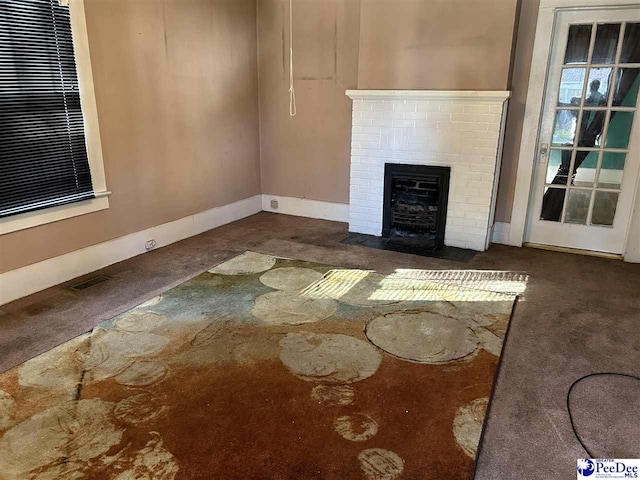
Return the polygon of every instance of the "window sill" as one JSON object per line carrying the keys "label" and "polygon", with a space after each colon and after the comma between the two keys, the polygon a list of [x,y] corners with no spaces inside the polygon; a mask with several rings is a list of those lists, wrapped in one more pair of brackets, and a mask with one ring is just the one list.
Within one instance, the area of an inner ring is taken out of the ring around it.
{"label": "window sill", "polygon": [[0,235],[1,235],[42,225],[70,218],[108,209],[109,205],[108,196],[112,192],[95,192],[96,198],[79,202],[21,214],[0,219]]}

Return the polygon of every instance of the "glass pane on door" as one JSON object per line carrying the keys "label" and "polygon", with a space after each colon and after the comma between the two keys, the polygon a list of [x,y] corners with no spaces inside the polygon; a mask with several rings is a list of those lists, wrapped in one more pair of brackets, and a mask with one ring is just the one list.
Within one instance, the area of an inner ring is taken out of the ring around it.
{"label": "glass pane on door", "polygon": [[617,111],[612,111],[605,145],[605,148],[627,149],[629,144],[630,135],[634,116],[633,112]]}
{"label": "glass pane on door", "polygon": [[582,190],[570,189],[568,198],[566,214],[565,215],[565,223],[586,225],[588,216],[592,190]]}
{"label": "glass pane on door", "polygon": [[608,102],[609,86],[613,72],[613,68],[606,67],[604,68],[592,68],[589,70],[588,89],[584,103],[585,107],[606,107]]}
{"label": "glass pane on door", "polygon": [[582,64],[587,62],[591,35],[592,25],[588,24],[589,25],[571,25],[569,31],[569,37],[566,50],[564,64]]}
{"label": "glass pane on door", "polygon": [[620,62],[618,63],[640,63],[640,23],[627,23],[625,30]]}
{"label": "glass pane on door", "polygon": [[586,74],[586,68],[563,68],[559,93],[558,106],[578,107],[582,96]]}
{"label": "glass pane on door", "polygon": [[595,181],[599,156],[599,152],[595,151],[577,151],[574,163],[574,170],[573,185],[581,187],[592,187]]}
{"label": "glass pane on door", "polygon": [[625,153],[613,152],[604,151],[601,169],[599,173],[597,188],[620,189],[624,170],[626,155]]}
{"label": "glass pane on door", "polygon": [[546,184],[554,184],[567,185],[569,175],[568,174],[570,168],[572,151],[568,150],[551,149],[548,163],[546,179]]}
{"label": "glass pane on door", "polygon": [[621,25],[616,23],[614,24],[601,24],[597,26],[596,38],[591,63],[596,64],[611,64],[615,62],[620,29]]}
{"label": "glass pane on door", "polygon": [[552,144],[554,146],[573,146],[574,142],[577,125],[577,116],[579,112],[576,110],[568,110],[560,109],[556,112],[556,116],[554,126]]}
{"label": "glass pane on door", "polygon": [[612,226],[613,224],[617,207],[619,192],[600,191],[596,191],[591,222],[593,225]]}
{"label": "glass pane on door", "polygon": [[613,106],[632,107],[636,106],[640,84],[640,68],[629,68],[623,67],[618,69],[618,74],[614,91]]}

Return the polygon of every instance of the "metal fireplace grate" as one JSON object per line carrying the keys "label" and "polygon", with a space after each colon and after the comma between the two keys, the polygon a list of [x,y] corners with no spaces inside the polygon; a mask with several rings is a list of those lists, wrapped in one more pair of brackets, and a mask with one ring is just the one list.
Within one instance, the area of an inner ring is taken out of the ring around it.
{"label": "metal fireplace grate", "polygon": [[416,165],[389,164],[385,165],[385,191],[383,217],[383,237],[401,239],[426,248],[441,248],[444,244],[444,233],[448,195],[450,168]]}

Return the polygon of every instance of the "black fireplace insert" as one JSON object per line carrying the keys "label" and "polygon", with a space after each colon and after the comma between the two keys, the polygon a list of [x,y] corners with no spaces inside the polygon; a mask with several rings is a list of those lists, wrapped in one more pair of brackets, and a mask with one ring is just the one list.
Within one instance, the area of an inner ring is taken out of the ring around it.
{"label": "black fireplace insert", "polygon": [[385,172],[383,218],[383,237],[403,244],[433,250],[438,250],[444,246],[444,241],[450,174],[450,167],[396,164],[385,164]]}

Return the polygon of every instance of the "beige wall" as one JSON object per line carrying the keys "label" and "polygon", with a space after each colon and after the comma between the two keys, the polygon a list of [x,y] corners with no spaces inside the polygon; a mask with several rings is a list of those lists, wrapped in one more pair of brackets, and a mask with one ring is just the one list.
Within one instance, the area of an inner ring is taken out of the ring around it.
{"label": "beige wall", "polygon": [[424,89],[447,90],[505,90],[508,84],[512,39],[518,0],[362,0],[358,89]]}
{"label": "beige wall", "polygon": [[360,0],[295,0],[294,5],[294,17],[295,79],[298,113],[296,117],[289,118],[288,108],[289,66],[288,0],[260,0],[258,15],[260,114],[262,188],[264,193],[342,203],[348,203],[349,184],[351,120],[351,103],[344,90],[357,87],[357,74]]}
{"label": "beige wall", "polygon": [[112,192],[109,210],[0,236],[0,273],[141,230],[260,193],[256,39],[256,0],[86,0],[87,22],[108,189]]}
{"label": "beige wall", "polygon": [[258,24],[262,187],[264,193],[343,203],[349,203],[351,104],[345,93],[345,89],[450,89],[505,90],[509,83],[512,47],[518,0],[294,0],[294,36],[296,88],[299,114],[291,120],[288,115],[288,0],[259,0]]}
{"label": "beige wall", "polygon": [[[517,38],[514,53],[512,82],[510,87],[512,94],[508,110],[502,164],[496,210],[496,221],[510,223],[515,190],[517,169],[530,71],[539,3],[539,0],[522,0],[517,31]],[[533,136],[538,132],[531,132]]]}

